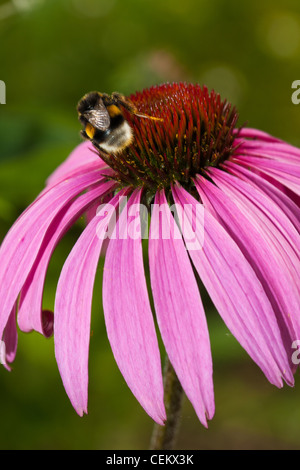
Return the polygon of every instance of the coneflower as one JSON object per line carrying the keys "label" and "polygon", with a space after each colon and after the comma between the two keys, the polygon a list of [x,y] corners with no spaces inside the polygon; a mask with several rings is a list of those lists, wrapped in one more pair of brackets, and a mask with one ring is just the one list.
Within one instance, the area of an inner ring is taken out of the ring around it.
{"label": "coneflower", "polygon": [[[87,412],[88,388],[88,365],[92,296],[99,257],[105,243],[105,262],[103,274],[103,304],[107,333],[116,362],[132,392],[149,415],[160,425],[166,420],[160,353],[144,270],[142,240],[148,236],[140,227],[148,224],[142,207],[151,213],[148,250],[151,287],[157,323],[166,352],[184,391],[205,427],[214,414],[213,371],[209,336],[206,319],[194,270],[199,276],[225,324],[272,384],[282,388],[283,381],[293,386],[295,367],[291,360],[293,340],[300,339],[300,287],[299,238],[300,150],[261,131],[237,127],[238,116],[235,108],[204,87],[179,83],[157,86],[132,95],[131,101],[140,112],[161,120],[143,119],[123,109],[124,117],[133,130],[133,141],[121,153],[109,155],[85,142],[79,145],[49,179],[45,189],[14,224],[1,245],[0,256],[0,335],[6,346],[6,369],[14,359],[17,343],[16,314],[21,331],[35,330],[47,336],[54,334],[56,359],[66,392],[79,416]],[[44,282],[50,258],[59,240],[81,215],[89,211],[89,221],[64,264],[57,287],[54,314],[42,310]],[[92,209],[99,205],[97,213]]]}

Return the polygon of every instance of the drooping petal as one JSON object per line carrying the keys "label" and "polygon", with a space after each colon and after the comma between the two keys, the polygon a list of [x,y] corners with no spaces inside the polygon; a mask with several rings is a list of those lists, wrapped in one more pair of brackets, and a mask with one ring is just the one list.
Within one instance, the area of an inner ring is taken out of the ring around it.
{"label": "drooping petal", "polygon": [[288,160],[293,161],[299,160],[300,154],[300,150],[296,147],[283,141],[268,142],[260,140],[242,140],[240,147],[239,145],[238,153],[242,155],[247,156],[247,155],[265,158],[269,160],[284,161]]}
{"label": "drooping petal", "polygon": [[243,180],[218,169],[214,169],[208,173],[213,174],[214,180],[222,190],[235,199],[236,204],[245,210],[251,212],[254,218],[264,231],[273,238],[274,247],[277,246],[277,252],[285,257],[287,267],[295,281],[294,286],[300,293],[300,242],[299,233],[282,210],[265,194]]}
{"label": "drooping petal", "polygon": [[159,348],[147,290],[143,262],[142,245],[141,241],[140,204],[141,190],[135,190],[129,200],[127,205],[121,214],[114,233],[108,245],[105,262],[103,281],[103,303],[107,333],[116,362],[129,387],[137,399],[149,415],[158,423],[162,425],[166,418],[163,400],[163,386]]}
{"label": "drooping petal", "polygon": [[101,177],[98,170],[97,170],[62,182],[52,187],[32,203],[19,218],[12,227],[4,239],[0,249],[0,298],[3,299],[0,306],[0,338],[7,322],[8,317],[32,267],[37,256],[45,235],[51,223],[60,211],[66,205],[86,188],[99,181]]}
{"label": "drooping petal", "polygon": [[3,335],[2,339],[3,343],[0,344],[4,349],[2,352],[0,359],[0,363],[2,363],[6,369],[10,371],[11,369],[8,363],[12,363],[15,358],[17,349],[18,337],[16,323],[16,316],[17,304],[16,302],[9,316]]}
{"label": "drooping petal", "polygon": [[80,416],[87,412],[88,382],[88,363],[90,332],[90,325],[93,289],[95,276],[103,240],[102,234],[104,234],[124,191],[120,191],[111,201],[100,210],[98,214],[85,229],[74,246],[63,267],[59,280],[56,293],[54,317],[54,331],[55,355],[62,380],[66,391],[74,408]]}
{"label": "drooping petal", "polygon": [[[171,214],[163,191],[156,195],[155,202],[152,212],[149,241],[149,263],[152,289],[158,324],[169,359],[187,396],[191,402],[201,422],[207,427],[207,419],[212,419],[214,412],[214,401],[212,375],[212,363],[209,338],[206,320],[197,284],[187,252],[177,226]],[[163,236],[166,229],[167,236]],[[158,219],[161,212],[161,221]]]}
{"label": "drooping petal", "polygon": [[98,199],[99,206],[99,197],[108,192],[113,188],[114,182],[103,182],[88,192],[83,194],[73,201],[62,211],[57,216],[51,224],[46,234],[34,264],[30,272],[22,289],[20,298],[18,316],[18,322],[20,329],[27,332],[33,329],[43,334],[45,333],[44,321],[42,315],[42,301],[44,285],[47,269],[53,252],[59,241],[65,233],[85,211],[88,206]]}
{"label": "drooping petal", "polygon": [[[237,196],[231,193],[229,195],[207,180],[202,178],[197,186],[198,190],[205,205],[206,199],[212,205],[222,224],[235,241],[254,270],[264,289],[273,307],[280,329],[288,356],[291,357],[291,346],[293,341],[300,337],[300,300],[299,293],[295,285],[295,281],[286,264],[286,258],[274,240],[274,233],[266,230],[261,230],[261,226],[252,214],[255,209],[248,206],[244,208],[237,206],[234,201]],[[212,180],[215,171],[211,171]]]}
{"label": "drooping petal", "polygon": [[[293,383],[293,376],[289,367],[289,363],[275,315],[268,299],[252,267],[246,259],[237,245],[219,222],[213,217],[209,211],[205,209],[204,216],[204,241],[203,248],[189,251],[190,256],[197,271],[219,313],[229,329],[252,358],[260,367],[270,382],[280,387],[282,386],[282,377],[289,383]],[[182,206],[186,205],[186,215],[191,225],[193,214],[189,209],[191,204],[197,217],[196,205],[199,204],[194,198],[181,187],[175,186],[174,194]],[[202,221],[196,222],[195,235],[203,230]],[[199,182],[195,181],[196,187]]]}
{"label": "drooping petal", "polygon": [[258,188],[271,198],[273,201],[289,218],[300,234],[300,207],[286,194],[280,190],[264,178],[258,175],[246,168],[240,165],[238,165],[230,161],[227,162],[222,165],[228,172],[233,174],[244,180],[249,184]]}
{"label": "drooping petal", "polygon": [[283,158],[277,158],[274,156],[271,158],[264,156],[259,156],[259,154],[253,154],[250,149],[247,151],[247,147],[243,147],[243,153],[234,156],[233,161],[251,168],[253,168],[273,178],[281,183],[299,196],[300,194],[300,172],[299,157]]}
{"label": "drooping petal", "polygon": [[52,186],[68,176],[75,171],[80,170],[81,168],[91,164],[94,165],[94,164],[99,168],[106,166],[106,165],[95,152],[93,145],[89,142],[82,142],[74,149],[66,160],[62,164],[58,166],[52,174],[48,177],[47,182],[47,187]]}

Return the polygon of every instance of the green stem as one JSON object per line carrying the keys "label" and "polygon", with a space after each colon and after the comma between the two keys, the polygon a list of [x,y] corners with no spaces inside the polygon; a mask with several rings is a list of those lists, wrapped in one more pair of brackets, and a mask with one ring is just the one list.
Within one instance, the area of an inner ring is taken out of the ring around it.
{"label": "green stem", "polygon": [[155,424],[151,440],[150,449],[153,450],[170,450],[174,448],[175,440],[177,436],[178,428],[183,400],[183,390],[175,372],[167,356],[165,365],[164,376],[165,408],[166,406],[167,420],[163,426]]}

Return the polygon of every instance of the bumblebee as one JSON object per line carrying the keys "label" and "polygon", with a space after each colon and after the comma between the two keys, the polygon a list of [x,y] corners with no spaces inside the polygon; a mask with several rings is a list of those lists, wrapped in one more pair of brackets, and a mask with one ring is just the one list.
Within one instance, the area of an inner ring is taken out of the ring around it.
{"label": "bumblebee", "polygon": [[96,92],[90,92],[83,97],[79,102],[77,108],[79,119],[85,129],[81,131],[82,137],[91,141],[96,148],[103,151],[108,154],[116,154],[122,151],[132,143],[134,139],[133,130],[124,117],[122,109],[126,109],[129,113],[142,118],[146,118],[154,120],[162,120],[162,119],[150,116],[139,112],[135,106],[128,98],[117,92],[112,93],[112,95]]}

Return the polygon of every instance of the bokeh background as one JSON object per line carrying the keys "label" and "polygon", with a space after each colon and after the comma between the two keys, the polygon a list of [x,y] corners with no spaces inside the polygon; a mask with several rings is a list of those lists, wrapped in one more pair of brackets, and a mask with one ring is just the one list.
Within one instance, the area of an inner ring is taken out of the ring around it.
{"label": "bokeh background", "polygon": [[[0,104],[0,240],[13,222],[43,187],[46,178],[80,141],[76,105],[83,94],[92,90],[111,92],[116,90],[128,94],[145,87],[167,81],[187,81],[198,82],[214,89],[238,107],[241,124],[245,123],[271,133],[300,147],[300,107],[291,103],[291,83],[300,77],[300,7],[297,0],[137,0],[0,0],[0,77],[6,84],[6,104]],[[128,389],[114,361],[106,336],[101,303],[101,260],[95,286],[90,357],[89,414],[82,419],[77,416],[65,394],[54,358],[53,338],[47,340],[36,333],[20,334],[18,354],[11,373],[0,369],[0,449],[148,449],[153,424]],[[227,330],[207,298],[206,306],[213,353],[216,413],[207,431],[199,423],[189,402],[185,401],[177,449],[300,449],[300,383],[297,377],[295,387],[278,390],[270,385]],[[60,243],[50,265],[44,299],[44,308],[53,309],[55,287],[62,264],[84,226],[81,220]]]}

